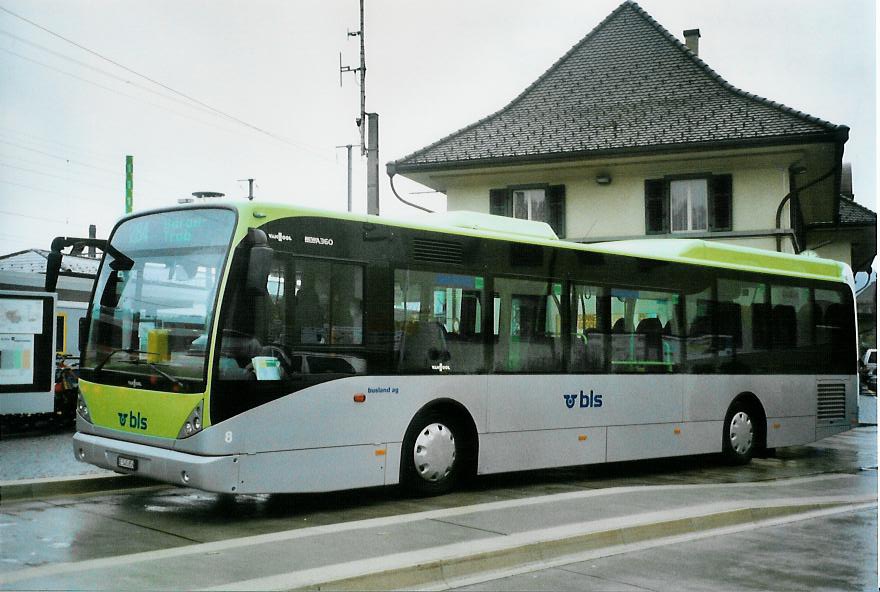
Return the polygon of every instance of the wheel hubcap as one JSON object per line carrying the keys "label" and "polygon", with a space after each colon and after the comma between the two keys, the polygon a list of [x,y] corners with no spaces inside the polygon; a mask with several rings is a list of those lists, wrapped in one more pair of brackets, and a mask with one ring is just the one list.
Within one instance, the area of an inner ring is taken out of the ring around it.
{"label": "wheel hubcap", "polygon": [[741,411],[735,414],[731,420],[729,433],[730,443],[733,450],[738,454],[746,454],[752,446],[754,436],[754,432],[751,419],[746,413]]}
{"label": "wheel hubcap", "polygon": [[418,474],[424,479],[430,482],[438,482],[448,477],[454,465],[456,455],[455,448],[454,436],[447,426],[439,423],[432,423],[424,428],[416,439],[413,452],[414,465]]}

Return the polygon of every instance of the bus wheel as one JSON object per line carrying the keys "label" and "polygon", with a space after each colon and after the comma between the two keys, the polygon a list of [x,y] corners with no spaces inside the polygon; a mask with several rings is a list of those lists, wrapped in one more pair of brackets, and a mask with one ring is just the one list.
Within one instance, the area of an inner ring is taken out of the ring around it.
{"label": "bus wheel", "polygon": [[724,428],[722,454],[727,462],[738,465],[747,464],[752,458],[755,452],[757,443],[757,432],[755,422],[756,416],[750,408],[740,403],[731,406],[724,421]]}
{"label": "bus wheel", "polygon": [[401,462],[401,483],[408,491],[423,495],[435,495],[448,492],[455,486],[461,472],[463,445],[463,430],[454,418],[435,410],[427,410],[417,414],[411,423],[404,437]]}

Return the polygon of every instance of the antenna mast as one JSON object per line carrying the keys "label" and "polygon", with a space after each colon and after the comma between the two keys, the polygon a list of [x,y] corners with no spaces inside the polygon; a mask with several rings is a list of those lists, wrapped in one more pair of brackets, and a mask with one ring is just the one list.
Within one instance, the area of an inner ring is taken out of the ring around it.
{"label": "antenna mast", "polygon": [[354,32],[348,31],[348,37],[360,37],[360,66],[356,68],[348,66],[342,66],[342,55],[340,51],[340,88],[342,85],[342,74],[349,72],[359,75],[360,97],[360,112],[359,116],[356,120],[356,124],[359,129],[362,155],[367,155],[367,147],[365,141],[366,118],[365,89],[366,64],[365,59],[364,22],[364,0],[359,0],[360,8],[360,29]]}

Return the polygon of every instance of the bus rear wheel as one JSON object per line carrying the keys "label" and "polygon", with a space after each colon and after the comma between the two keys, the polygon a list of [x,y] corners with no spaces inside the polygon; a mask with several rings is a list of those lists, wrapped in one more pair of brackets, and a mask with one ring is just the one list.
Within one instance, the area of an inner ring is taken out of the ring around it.
{"label": "bus rear wheel", "polygon": [[405,435],[402,450],[400,482],[407,491],[421,495],[436,495],[445,493],[453,489],[459,480],[462,469],[462,460],[464,453],[464,432],[459,422],[454,417],[435,410],[428,410],[418,413],[412,421]]}
{"label": "bus rear wheel", "polygon": [[722,451],[722,455],[728,463],[736,465],[748,464],[755,453],[758,440],[758,431],[755,423],[757,416],[748,406],[738,403],[731,406],[725,418]]}

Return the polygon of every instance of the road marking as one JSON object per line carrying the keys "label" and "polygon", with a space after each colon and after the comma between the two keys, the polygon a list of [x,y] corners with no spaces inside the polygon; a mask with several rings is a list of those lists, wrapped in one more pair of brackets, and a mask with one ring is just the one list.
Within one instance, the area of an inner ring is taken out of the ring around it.
{"label": "road marking", "polygon": [[[470,514],[556,503],[572,500],[624,494],[633,492],[646,493],[689,489],[733,488],[754,487],[758,488],[783,487],[812,482],[843,479],[858,479],[856,475],[835,473],[809,477],[753,482],[721,483],[685,485],[628,486],[622,487],[575,491],[515,500],[507,500],[463,506],[318,526],[236,538],[226,540],[96,559],[39,566],[0,574],[0,584],[42,577],[113,567],[117,568],[136,563],[206,553],[214,553],[249,546],[280,542],[328,534],[398,525],[424,520],[443,519]],[[821,498],[839,500],[843,503],[852,498]],[[800,501],[814,498],[794,498]]]}

